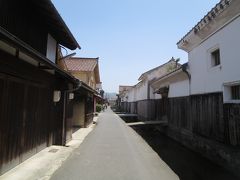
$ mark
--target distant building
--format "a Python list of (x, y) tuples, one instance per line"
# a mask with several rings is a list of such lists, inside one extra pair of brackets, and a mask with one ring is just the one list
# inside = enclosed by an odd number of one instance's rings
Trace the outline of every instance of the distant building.
[(166, 74), (171, 72), (180, 67), (180, 65), (176, 59), (172, 58), (168, 61), (168, 62), (150, 70), (142, 74), (141, 75), (138, 80), (140, 81), (137, 84), (133, 86), (129, 86), (126, 90), (121, 92), (121, 85), (119, 89), (119, 94), (121, 94), (122, 103), (122, 107), (124, 111), (131, 113), (136, 113), (138, 114), (138, 118), (142, 120), (155, 120), (155, 109), (154, 102), (153, 100), (162, 98), (161, 97), (161, 95), (154, 93), (155, 90), (151, 85), (154, 80), (163, 76)]
[[(158, 94), (162, 97), (157, 102), (155, 106), (156, 108), (156, 119), (161, 120), (168, 120), (169, 118), (169, 110), (170, 106), (169, 101), (170, 97), (172, 99), (176, 98), (185, 97), (190, 95), (190, 90), (189, 85), (190, 77), (188, 63), (184, 63), (186, 64), (181, 65), (173, 71), (170, 72), (161, 77), (155, 79), (151, 82), (151, 86), (154, 90), (153, 94)], [(180, 111), (181, 114), (184, 111)]]
[(133, 86), (129, 86), (121, 85), (119, 87), (119, 97), (121, 102), (127, 101), (128, 99), (128, 98), (127, 94), (129, 90), (133, 88)]
[(83, 58), (73, 57), (71, 58), (67, 58), (62, 60), (61, 64), (64, 70), (65, 70), (71, 73), (73, 76), (82, 81), (92, 88), (93, 89), (99, 91), (102, 89), (101, 85), (99, 69), (99, 63), (98, 65), (99, 58)]
[(100, 78), (98, 59), (99, 58), (87, 58), (71, 57), (69, 58), (63, 58), (60, 62), (60, 66), (65, 70), (70, 73), (76, 78), (80, 80), (82, 82), (89, 86), (89, 87), (88, 91), (83, 92), (79, 92), (81, 91), (75, 93), (77, 97), (73, 106), (76, 115), (73, 119), (73, 126), (77, 126), (84, 127), (88, 126), (89, 124), (93, 119), (93, 113), (96, 112), (96, 105), (97, 101), (101, 101), (103, 97), (99, 96), (102, 89)]

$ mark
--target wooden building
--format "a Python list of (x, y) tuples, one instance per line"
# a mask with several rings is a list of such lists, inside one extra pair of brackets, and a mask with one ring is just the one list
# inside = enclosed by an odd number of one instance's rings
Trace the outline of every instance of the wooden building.
[(50, 0), (27, 0), (23, 1), (7, 0), (1, 0), (0, 3), (0, 174), (2, 174), (30, 157), (44, 148), (53, 144), (63, 144), (67, 141), (68, 127), (68, 120), (72, 117), (71, 102), (68, 93), (79, 87), (79, 81), (72, 76), (60, 69), (56, 64), (57, 52), (57, 48), (59, 44), (73, 50), (80, 47)]
[(73, 57), (69, 58), (63, 58), (59, 63), (61, 67), (62, 68), (71, 74), (80, 81), (87, 87), (87, 91), (76, 91), (75, 94), (76, 98), (74, 99), (74, 103), (73, 107), (74, 111), (73, 122), (73, 126), (78, 127), (86, 127), (92, 122), (94, 114), (95, 111), (96, 113), (96, 103), (102, 99), (103, 98), (99, 95), (102, 88), (101, 87), (100, 75), (99, 70), (98, 58), (86, 58)]

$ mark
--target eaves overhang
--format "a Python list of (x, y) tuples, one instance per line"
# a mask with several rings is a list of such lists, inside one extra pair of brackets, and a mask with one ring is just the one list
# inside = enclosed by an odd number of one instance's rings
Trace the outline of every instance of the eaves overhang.
[(27, 2), (31, 3), (32, 7), (34, 7), (36, 11), (36, 13), (40, 14), (43, 18), (52, 34), (59, 44), (60, 44), (72, 50), (76, 49), (77, 48), (81, 49), (81, 48), (77, 41), (60, 15), (54, 5), (51, 0), (30, 0)]
[(222, 0), (214, 6), (191, 30), (179, 41), (177, 43), (178, 48), (188, 52), (192, 51), (192, 50), (207, 39), (214, 34), (238, 17), (239, 17), (240, 11), (239, 13), (240, 5), (240, 4), (238, 0)]
[(27, 55), (31, 57), (36, 61), (38, 62), (39, 66), (39, 68), (45, 67), (45, 69), (52, 70), (53, 70), (57, 73), (63, 77), (67, 79), (71, 82), (75, 84), (78, 84), (78, 82), (76, 78), (60, 68), (54, 63), (52, 62), (40, 53), (24, 42), (19, 39), (15, 36), (10, 33), (6, 30), (4, 28), (0, 27), (0, 40), (8, 44), (12, 47), (16, 49), (16, 51), (20, 51)]
[(181, 67), (177, 69), (159, 78), (158, 78), (151, 82), (151, 86), (155, 86), (160, 83), (164, 80), (171, 77), (176, 75), (181, 72), (183, 72), (182, 67)]

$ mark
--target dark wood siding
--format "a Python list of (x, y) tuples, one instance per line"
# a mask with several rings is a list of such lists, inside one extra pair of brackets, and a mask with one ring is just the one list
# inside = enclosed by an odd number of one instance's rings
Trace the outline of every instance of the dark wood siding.
[(190, 115), (191, 119), (193, 122), (193, 132), (197, 134), (215, 139), (215, 140), (223, 142), (225, 138), (224, 137), (224, 129), (223, 108), (223, 102), (222, 93), (211, 93), (213, 94), (199, 95), (195, 96), (191, 96), (191, 105), (190, 110), (191, 114)]
[(240, 104), (224, 104), (224, 112), (225, 128), (226, 136), (230, 143), (230, 144), (235, 145), (240, 145)]
[(155, 105), (155, 100), (140, 100), (142, 101), (138, 101), (137, 104), (138, 117), (139, 119), (144, 121), (149, 120), (156, 120)]
[[(1, 125), (1, 146), (0, 148), (2, 152), (0, 157), (2, 163), (5, 163), (17, 158), (21, 152), (21, 136), (23, 120), (23, 113), (22, 113), (24, 110), (23, 106), (24, 102), (24, 87), (21, 83), (12, 81), (8, 81), (6, 76), (1, 75), (0, 77), (1, 81), (4, 85), (3, 84), (2, 95), (3, 95), (1, 109), (1, 117), (0, 121)], [(13, 90), (16, 89), (17, 91)]]
[(63, 97), (59, 103), (53, 103), (53, 93), (54, 89), (63, 90), (67, 83), (62, 79), (39, 69), (25, 62), (5, 53), (0, 50), (0, 155), (0, 174), (10, 169), (44, 148), (48, 145), (55, 143), (60, 144), (62, 143), (63, 117)]
[(180, 97), (176, 98), (171, 98), (168, 100), (169, 102), (168, 104), (164, 104), (168, 107), (163, 108), (167, 110), (168, 121), (170, 126), (172, 126), (176, 128), (182, 128), (187, 130), (191, 130), (191, 122), (189, 118), (190, 106), (189, 101), (190, 103), (190, 98), (188, 97)]
[(90, 125), (89, 124), (93, 121), (94, 111), (94, 101), (93, 94), (89, 93), (88, 92), (85, 100), (85, 124), (84, 126), (86, 127)]
[(137, 102), (131, 102), (129, 106), (130, 106), (130, 113), (133, 114), (137, 114)]
[[(194, 95), (185, 97), (170, 98), (167, 100), (145, 100), (136, 102), (137, 104), (137, 112), (139, 120), (155, 120), (153, 119), (162, 120), (167, 119), (169, 127), (173, 130), (179, 132), (183, 131), (193, 135), (195, 135), (226, 144), (233, 145), (240, 145), (240, 104), (223, 104), (223, 97), (222, 93), (211, 93), (209, 94)], [(122, 105), (122, 110), (128, 113), (128, 107), (131, 107), (131, 103), (123, 102)]]
[(127, 103), (129, 102), (121, 102), (121, 111), (123, 112), (127, 112)]
[(31, 3), (30, 1), (2, 0), (0, 2), (0, 26), (2, 27), (23, 41), (31, 46), (38, 51), (44, 55), (46, 55), (47, 38), (47, 34), (48, 32), (45, 24), (44, 23), (43, 18), (38, 15), (37, 12), (29, 3)]
[[(0, 121), (1, 127), (1, 148), (1, 160), (2, 164), (7, 164), (13, 160), (20, 157), (18, 161), (20, 163), (29, 157), (30, 154), (35, 153), (39, 151), (43, 148), (47, 146), (48, 139), (49, 123), (49, 114), (52, 112), (47, 108), (51, 106), (50, 92), (48, 88), (43, 86), (40, 84), (38, 85), (35, 83), (32, 84), (21, 79), (7, 75), (1, 74), (0, 78), (1, 80), (1, 107), (0, 105), (1, 117)], [(2, 167), (3, 172), (7, 170), (12, 166), (7, 165), (7, 167)]]
[(66, 126), (65, 124), (66, 128), (66, 142), (70, 141), (72, 139), (72, 135), (73, 121), (73, 106), (74, 102), (71, 100), (69, 100), (69, 94), (66, 93), (65, 98), (66, 96), (66, 111), (65, 109), (66, 113)]
[(62, 139), (64, 135), (63, 132), (63, 119), (64, 103), (64, 98), (63, 93), (59, 102), (54, 104), (53, 110), (54, 110), (52, 117), (53, 121), (52, 121), (50, 126), (53, 137), (53, 144), (58, 145), (63, 145), (63, 139)]
[(171, 98), (169, 100), (169, 110), (168, 114), (169, 120), (169, 126), (176, 129), (182, 130), (186, 130), (190, 131), (194, 134), (200, 136), (223, 143), (227, 144), (236, 145), (240, 145), (240, 111), (240, 106), (235, 104), (223, 104), (223, 97), (222, 93), (210, 93), (212, 94), (195, 95), (189, 96), (191, 97)]
[(169, 110), (168, 108), (169, 100), (166, 98), (162, 99), (156, 99), (155, 102), (155, 110), (156, 108), (155, 115), (155, 119), (158, 120), (167, 120), (167, 115)]

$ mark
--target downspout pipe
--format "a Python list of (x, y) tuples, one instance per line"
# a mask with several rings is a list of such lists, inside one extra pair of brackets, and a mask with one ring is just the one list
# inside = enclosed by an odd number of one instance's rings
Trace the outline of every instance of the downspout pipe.
[(191, 76), (189, 72), (187, 71), (188, 63), (186, 63), (182, 65), (182, 70), (185, 74), (186, 72), (186, 76), (187, 74), (189, 81), (191, 78)]
[(73, 89), (68, 89), (63, 91), (63, 109), (62, 128), (63, 126), (62, 131), (62, 145), (65, 145), (66, 143), (66, 108), (67, 98), (67, 94), (78, 90), (82, 85), (82, 82), (77, 79), (75, 79), (75, 80), (77, 84), (77, 86)]
[(74, 92), (78, 90), (82, 87), (92, 92), (93, 94), (95, 91), (86, 85), (86, 84), (79, 80), (75, 78), (75, 82), (77, 85), (75, 88), (71, 89), (64, 90), (63, 93), (64, 102), (63, 109), (64, 107), (63, 112), (62, 127), (63, 127), (62, 130), (62, 145), (65, 145), (66, 143), (65, 138), (66, 140), (66, 120), (65, 122), (66, 116), (66, 111), (67, 95), (69, 93)]
[(188, 63), (186, 63), (182, 65), (182, 70), (185, 74), (186, 73), (187, 76), (189, 80), (189, 97), (191, 94), (191, 74), (187, 71), (188, 65)]
[(150, 98), (150, 85), (148, 81), (147, 83), (147, 100), (151, 99)]

